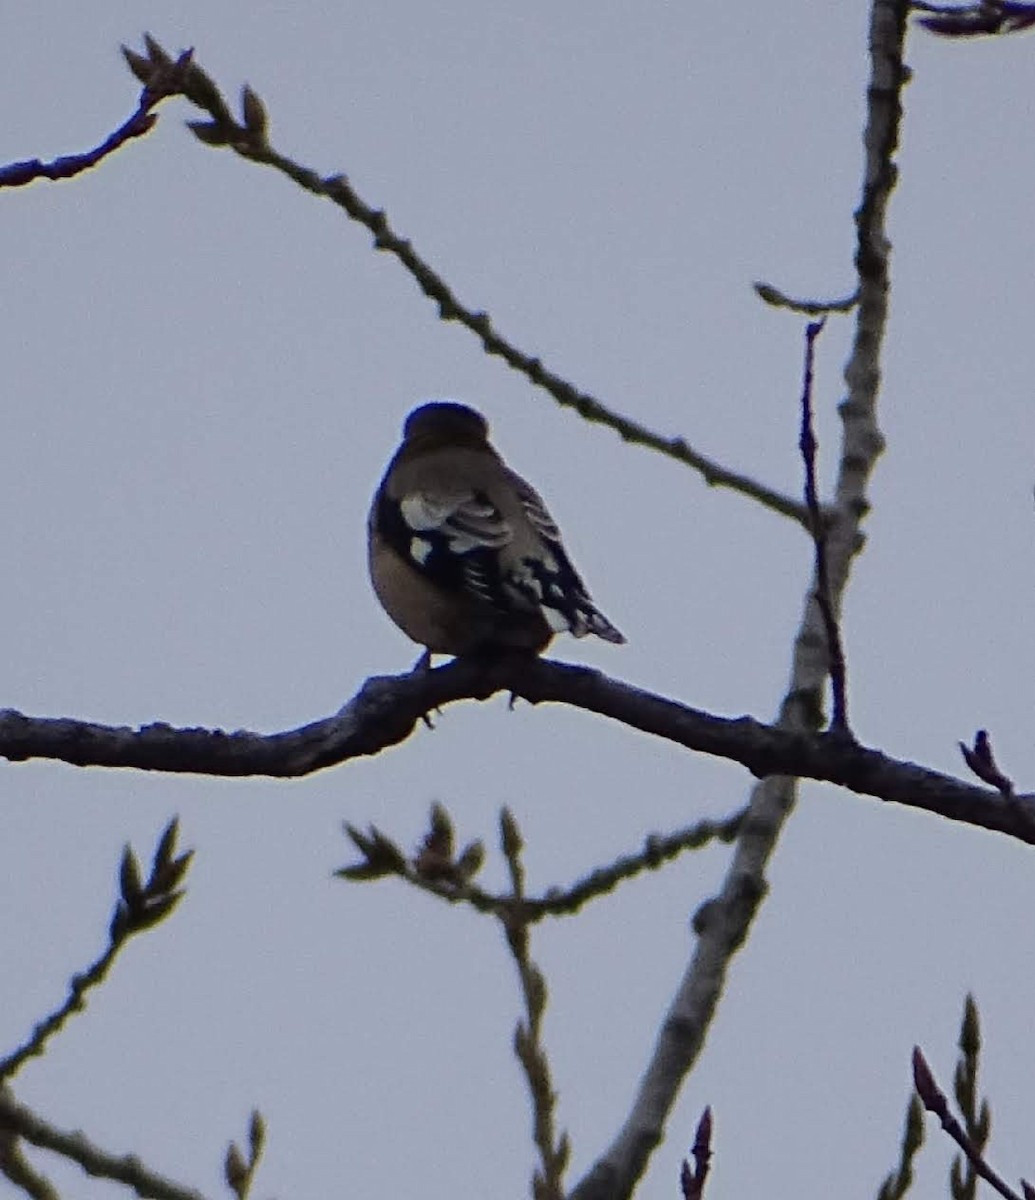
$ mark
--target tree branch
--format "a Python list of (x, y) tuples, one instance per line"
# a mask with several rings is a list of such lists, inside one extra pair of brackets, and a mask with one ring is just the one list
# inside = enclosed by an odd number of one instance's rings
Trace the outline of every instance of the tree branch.
[[(831, 604), (838, 611), (852, 562), (861, 545), (861, 521), (869, 509), (867, 484), (884, 445), (876, 416), (880, 377), (880, 354), (887, 325), (890, 247), (885, 230), (885, 213), (898, 174), (894, 160), (902, 114), (901, 94), (908, 75), (903, 59), (909, 0), (871, 0), (869, 36), (870, 66), (861, 203), (855, 214), (857, 294), (854, 341), (844, 373), (849, 395), (839, 408), (842, 421), (841, 455), (826, 543)], [(699, 909), (694, 925), (699, 939), (664, 1019), (629, 1114), (613, 1140), (572, 1193), (573, 1200), (623, 1200), (631, 1194), (663, 1136), (665, 1123), (683, 1082), (699, 1054), (723, 990), (730, 961), (747, 936), (766, 889), (765, 867), (796, 799), (796, 780), (779, 774), (753, 788), (745, 827), (719, 893)], [(813, 580), (795, 643), (790, 684), (782, 705), (779, 727), (792, 737), (804, 737), (819, 726), (828, 659)]]
[(0, 1173), (32, 1200), (61, 1200), (60, 1195), (47, 1178), (37, 1171), (24, 1155), (19, 1138), (9, 1130), (0, 1130)]
[(920, 1048), (914, 1046), (912, 1060), (915, 1088), (925, 1108), (938, 1117), (944, 1130), (959, 1146), (976, 1175), (983, 1179), (1006, 1200), (1021, 1200), (1021, 1196), (1004, 1181), (989, 1165), (982, 1152), (951, 1111), (944, 1093), (940, 1089)]
[[(343, 174), (324, 176), (276, 151), (269, 142), (267, 112), (258, 94), (248, 86), (242, 90), (242, 122), (234, 120), (218, 87), (197, 64), (193, 64), (184, 89), (184, 96), (208, 114), (211, 120), (187, 123), (200, 141), (214, 148), (225, 147), (254, 162), (274, 168), (311, 193), (330, 200), (373, 235), (375, 248), (393, 255), (436, 306), (441, 320), (459, 322), (479, 339), (486, 354), (499, 356), (513, 369), (552, 396), (559, 405), (577, 411), (585, 420), (614, 430), (624, 441), (659, 452), (695, 470), (709, 486), (723, 487), (746, 496), (807, 528), (809, 519), (802, 502), (719, 463), (691, 447), (682, 437), (667, 437), (618, 412), (549, 369), (537, 357), (527, 354), (495, 329), (488, 314), (465, 305), (442, 276), (415, 249), (411, 241), (399, 235), (390, 225), (385, 211), (366, 203)], [(126, 60), (137, 78), (146, 83), (153, 60), (161, 67), (170, 57), (151, 37), (146, 38), (150, 59), (123, 48)]]
[(570, 1158), (570, 1143), (566, 1132), (557, 1133), (555, 1120), (556, 1096), (549, 1059), (542, 1037), (542, 1027), (548, 996), (546, 980), (530, 954), (530, 926), (519, 914), (525, 891), (525, 871), (521, 856), (524, 844), (517, 822), (509, 810), (503, 809), (500, 820), (501, 849), (508, 865), (513, 905), (509, 912), (499, 914), (506, 942), (518, 973), (526, 1018), (518, 1021), (514, 1036), (514, 1049), (526, 1078), (533, 1115), (533, 1139), (539, 1154), (541, 1167), (533, 1174), (532, 1193), (536, 1200), (563, 1200), (563, 1176)]
[(691, 1153), (694, 1159), (694, 1167), (691, 1168), (688, 1160), (684, 1159), (681, 1172), (681, 1184), (684, 1200), (701, 1200), (709, 1170), (712, 1155), (711, 1142), (713, 1123), (711, 1108), (707, 1105), (699, 1121)]
[(206, 1200), (202, 1193), (174, 1182), (152, 1171), (133, 1155), (115, 1156), (103, 1150), (88, 1140), (83, 1133), (61, 1131), (52, 1126), (27, 1107), (17, 1102), (6, 1087), (0, 1087), (0, 1129), (8, 1130), (34, 1145), (51, 1151), (78, 1164), (89, 1175), (121, 1182), (146, 1200)]
[(804, 315), (814, 317), (824, 317), (830, 313), (849, 313), (858, 302), (858, 291), (844, 297), (822, 300), (790, 296), (766, 281), (756, 281), (753, 285), (755, 292), (763, 301), (773, 307), (786, 309)]
[(949, 5), (913, 0), (912, 6), (915, 10), (929, 15), (919, 18), (919, 23), (932, 32), (943, 36), (964, 37), (1005, 34), (1026, 30), (1035, 24), (1035, 4), (1009, 0), (981, 0), (977, 3), (966, 5)]
[(6, 1082), (31, 1058), (43, 1055), (51, 1039), (63, 1030), (72, 1016), (85, 1010), (88, 992), (105, 981), (118, 954), (133, 935), (153, 928), (172, 913), (184, 893), (180, 886), (189, 868), (194, 851), (175, 857), (175, 850), (178, 833), (178, 821), (175, 817), (165, 828), (156, 849), (149, 878), (144, 882), (135, 856), (128, 845), (124, 848), (119, 875), (120, 893), (108, 931), (109, 942), (104, 952), (84, 971), (71, 977), (65, 1002), (37, 1023), (31, 1034), (20, 1047), (0, 1059), (0, 1085)]
[[(32, 718), (10, 710), (0, 711), (0, 755), (14, 762), (43, 757), (81, 766), (102, 766), (221, 776), (298, 777), (381, 751), (408, 738), (426, 714), (462, 699), (485, 700), (499, 692), (511, 692), (533, 704), (563, 702), (693, 750), (739, 763), (758, 778), (795, 776), (830, 782), (860, 794), (898, 803), (1035, 844), (1035, 797), (1020, 795), (1007, 805), (999, 793), (847, 741), (836, 733), (817, 733), (784, 720), (770, 726), (750, 717), (725, 718), (643, 690), (589, 668), (537, 658), (509, 657), (493, 662), (461, 659), (431, 671), (370, 678), (339, 714), (292, 730), (268, 735), (152, 724), (136, 730), (88, 723), (69, 718)], [(757, 837), (762, 827), (749, 812), (745, 826)]]
[[(393, 876), (429, 894), (453, 904), (468, 904), (477, 912), (503, 916), (510, 914), (526, 926), (547, 918), (575, 915), (588, 903), (614, 891), (620, 885), (649, 870), (656, 870), (686, 851), (698, 849), (714, 841), (733, 842), (743, 824), (744, 810), (722, 821), (706, 819), (668, 835), (649, 834), (638, 852), (621, 856), (610, 864), (597, 867), (567, 887), (552, 886), (539, 896), (523, 895), (516, 901), (512, 893), (490, 893), (472, 882), (483, 864), (484, 852), (481, 842), (473, 842), (457, 853), (452, 834), (452, 823), (442, 805), (436, 802), (432, 810), (431, 827), (417, 855), (411, 857), (374, 825), (366, 833), (346, 822), (344, 830), (362, 856), (361, 861), (338, 869), (336, 876), (361, 883)], [(447, 821), (449, 830), (447, 839), (436, 839), (436, 832)], [(428, 853), (434, 844), (434, 856)]]
[(46, 163), (38, 159), (19, 161), (0, 167), (0, 188), (23, 186), (41, 178), (56, 181), (69, 179), (96, 165), (131, 140), (148, 134), (157, 121), (157, 114), (152, 111), (162, 99), (180, 93), (184, 78), (190, 69), (192, 51), (187, 50), (175, 61), (165, 56), (162, 61), (157, 61), (145, 84), (134, 113), (94, 149), (76, 154), (63, 156)]
[(817, 442), (814, 434), (812, 393), (814, 377), (814, 345), (825, 324), (825, 317), (819, 321), (810, 323), (806, 330), (806, 347), (801, 408), (801, 428), (799, 444), (805, 467), (805, 501), (810, 517), (810, 524), (814, 545), (814, 569), (816, 584), (814, 596), (822, 617), (828, 654), (828, 672), (831, 679), (833, 710), (830, 726), (832, 731), (851, 737), (847, 713), (847, 673), (842, 640), (831, 597), (826, 547), (827, 533), (819, 502), (816, 475)]

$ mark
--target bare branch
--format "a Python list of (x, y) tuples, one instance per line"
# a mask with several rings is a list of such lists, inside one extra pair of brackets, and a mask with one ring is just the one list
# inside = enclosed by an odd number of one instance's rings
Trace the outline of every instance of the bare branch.
[(258, 1165), (265, 1146), (265, 1122), (260, 1112), (256, 1109), (252, 1113), (249, 1125), (249, 1142), (247, 1155), (242, 1151), (235, 1141), (230, 1141), (224, 1161), (224, 1178), (227, 1184), (238, 1200), (248, 1200)]
[(799, 445), (805, 468), (805, 498), (814, 545), (815, 598), (822, 616), (829, 658), (828, 668), (832, 686), (833, 702), (832, 731), (848, 735), (846, 667), (842, 642), (831, 593), (826, 550), (827, 531), (819, 503), (816, 479), (816, 459), (817, 445), (813, 425), (812, 393), (814, 373), (814, 345), (825, 324), (825, 318), (807, 326)]
[[(851, 564), (861, 545), (861, 522), (869, 508), (867, 485), (884, 444), (876, 417), (881, 356), (888, 315), (890, 245), (885, 230), (886, 209), (897, 178), (895, 157), (902, 114), (902, 90), (909, 75), (903, 57), (909, 0), (872, 0), (868, 42), (871, 68), (866, 94), (867, 114), (861, 203), (856, 213), (858, 298), (853, 345), (844, 374), (849, 394), (839, 409), (843, 426), (839, 469), (827, 542), (832, 599), (839, 602), (847, 585)], [(722, 994), (730, 961), (745, 939), (765, 893), (765, 868), (796, 797), (795, 767), (766, 779), (753, 789), (745, 824), (719, 894), (700, 908), (695, 921), (698, 943), (664, 1019), (630, 1112), (612, 1142), (575, 1188), (571, 1200), (623, 1200), (630, 1196), (664, 1134), (665, 1123), (685, 1077), (696, 1060)], [(777, 725), (792, 737), (805, 737), (818, 726), (827, 661), (818, 606), (809, 595), (795, 645), (791, 681)], [(997, 796), (996, 807), (1007, 808)]]
[(557, 1135), (554, 1118), (556, 1100), (549, 1061), (542, 1037), (542, 1023), (548, 998), (546, 979), (530, 956), (529, 924), (518, 916), (524, 897), (523, 841), (515, 817), (505, 808), (500, 819), (501, 848), (507, 862), (512, 884), (511, 905), (501, 919), (506, 941), (518, 972), (526, 1016), (515, 1028), (514, 1049), (525, 1075), (533, 1112), (533, 1138), (540, 1155), (540, 1168), (533, 1176), (533, 1200), (563, 1200), (563, 1175), (570, 1157), (570, 1144), (566, 1133)]
[(985, 1181), (1006, 1200), (1022, 1200), (1021, 1195), (1009, 1187), (1001, 1177), (990, 1167), (979, 1149), (965, 1131), (951, 1111), (946, 1097), (939, 1087), (923, 1054), (919, 1047), (914, 1047), (912, 1059), (915, 1089), (925, 1108), (939, 1118), (943, 1128), (961, 1149), (976, 1174)]
[(957, 743), (967, 765), (976, 776), (998, 790), (1008, 800), (1014, 797), (1014, 783), (999, 771), (993, 754), (989, 737), (986, 730), (978, 730), (975, 736), (973, 748), (969, 747), (963, 742)]
[(898, 1168), (886, 1177), (878, 1191), (877, 1200), (902, 1200), (911, 1187), (914, 1175), (913, 1164), (916, 1156), (924, 1141), (923, 1106), (915, 1093), (910, 1099), (905, 1120)]
[(1023, 31), (1035, 25), (1035, 4), (1008, 0), (981, 0), (976, 4), (957, 6), (913, 0), (912, 8), (929, 15), (919, 18), (919, 24), (930, 31), (943, 36), (968, 37), (1004, 34)]
[(80, 1132), (67, 1132), (55, 1128), (30, 1109), (16, 1101), (5, 1086), (0, 1086), (0, 1130), (9, 1130), (33, 1145), (49, 1150), (79, 1165), (90, 1176), (110, 1179), (126, 1185), (140, 1197), (150, 1200), (206, 1200), (202, 1193), (170, 1180), (152, 1171), (133, 1155), (116, 1156), (100, 1148)]
[[(154, 725), (133, 729), (92, 724), (71, 719), (30, 718), (10, 710), (0, 711), (0, 756), (16, 761), (45, 757), (69, 763), (224, 776), (297, 777), (380, 751), (411, 736), (422, 715), (461, 699), (484, 700), (498, 692), (512, 692), (532, 703), (562, 703), (596, 713), (690, 749), (739, 763), (757, 778), (799, 776), (833, 783), (863, 795), (896, 802), (1035, 844), (1033, 797), (1021, 795), (1009, 806), (998, 794), (829, 733), (817, 733), (785, 717), (771, 726), (749, 717), (723, 718), (634, 687), (589, 668), (537, 658), (511, 657), (492, 662), (462, 659), (423, 674), (372, 677), (337, 715), (290, 731), (270, 735)], [(748, 816), (747, 823), (753, 837), (770, 826)]]
[(472, 842), (454, 858), (436, 853), (429, 862), (428, 849), (434, 830), (427, 835), (415, 860), (407, 857), (395, 842), (374, 826), (365, 833), (346, 823), (345, 830), (363, 857), (361, 862), (339, 869), (335, 874), (350, 881), (365, 882), (393, 875), (426, 892), (451, 903), (465, 903), (480, 912), (497, 916), (514, 915), (528, 926), (547, 917), (573, 916), (587, 903), (614, 890), (621, 883), (632, 879), (648, 870), (654, 870), (688, 850), (700, 848), (716, 840), (731, 842), (740, 830), (744, 815), (743, 811), (722, 822), (706, 820), (666, 836), (650, 835), (638, 853), (618, 858), (614, 863), (597, 868), (567, 888), (550, 888), (541, 897), (530, 897), (522, 891), (520, 901), (515, 901), (513, 892), (492, 894), (471, 882), (481, 865), (484, 853), (481, 842)]
[(691, 1152), (694, 1162), (694, 1168), (690, 1167), (688, 1160), (683, 1161), (681, 1173), (681, 1184), (684, 1200), (701, 1200), (712, 1157), (711, 1142), (713, 1123), (710, 1106), (705, 1108), (698, 1124)]
[(109, 944), (99, 958), (86, 970), (71, 977), (67, 998), (60, 1007), (38, 1023), (25, 1043), (0, 1061), (0, 1084), (13, 1077), (29, 1058), (42, 1056), (50, 1039), (62, 1030), (71, 1016), (85, 1010), (87, 993), (105, 980), (118, 954), (132, 935), (154, 927), (172, 912), (183, 894), (181, 883), (189, 866), (193, 851), (179, 857), (174, 856), (178, 825), (174, 818), (165, 829), (155, 852), (151, 873), (146, 884), (141, 881), (139, 868), (129, 845), (124, 850), (119, 872), (120, 894), (109, 928)]
[[(989, 1140), (991, 1129), (991, 1112), (987, 1099), (978, 1102), (978, 1074), (981, 1044), (978, 1009), (972, 995), (967, 994), (958, 1043), (960, 1052), (954, 1075), (954, 1095), (964, 1122), (964, 1130), (971, 1145), (983, 1158)], [(964, 1171), (961, 1160), (957, 1155), (951, 1167), (951, 1190), (954, 1200), (976, 1200), (979, 1175), (970, 1161)]]
[(756, 294), (766, 303), (773, 307), (786, 309), (807, 316), (825, 316), (832, 313), (846, 313), (851, 311), (858, 302), (858, 291), (842, 298), (827, 300), (819, 300), (790, 297), (774, 286), (763, 281), (756, 281), (753, 285)]
[(190, 66), (192, 51), (187, 50), (175, 61), (168, 59), (157, 68), (142, 90), (136, 111), (117, 129), (95, 148), (86, 152), (60, 157), (48, 163), (36, 159), (20, 161), (0, 167), (0, 188), (23, 186), (37, 179), (47, 179), (53, 181), (69, 179), (96, 165), (129, 141), (147, 134), (157, 122), (157, 115), (152, 111), (162, 99), (181, 93), (184, 78)]
[[(324, 176), (276, 151), (269, 143), (267, 109), (251, 87), (243, 90), (241, 122), (234, 120), (219, 89), (195, 63), (183, 93), (209, 115), (210, 120), (187, 123), (193, 132), (206, 146), (228, 148), (245, 158), (280, 171), (310, 193), (330, 200), (373, 235), (375, 248), (393, 255), (437, 306), (440, 320), (459, 322), (479, 339), (486, 354), (500, 356), (509, 366), (553, 397), (560, 406), (572, 409), (589, 422), (612, 429), (626, 442), (656, 451), (696, 471), (709, 486), (724, 487), (745, 496), (805, 527), (807, 516), (802, 503), (742, 473), (729, 469), (690, 446), (683, 437), (666, 437), (643, 424), (606, 406), (603, 402), (545, 367), (541, 360), (521, 350), (494, 328), (488, 313), (465, 306), (442, 276), (414, 248), (412, 242), (392, 230), (385, 212), (366, 203), (343, 174)], [(146, 75), (146, 59), (136, 54), (129, 64)]]
[(0, 1174), (32, 1200), (61, 1200), (60, 1195), (48, 1179), (35, 1169), (24, 1155), (19, 1138), (11, 1130), (0, 1129)]

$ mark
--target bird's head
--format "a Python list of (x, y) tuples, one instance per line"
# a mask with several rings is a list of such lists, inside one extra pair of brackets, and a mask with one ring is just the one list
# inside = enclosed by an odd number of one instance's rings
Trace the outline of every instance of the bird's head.
[(415, 443), (483, 446), (488, 440), (488, 424), (484, 417), (474, 409), (460, 403), (447, 401), (437, 401), (424, 404), (410, 412), (405, 421), (403, 429), (404, 442), (411, 446)]

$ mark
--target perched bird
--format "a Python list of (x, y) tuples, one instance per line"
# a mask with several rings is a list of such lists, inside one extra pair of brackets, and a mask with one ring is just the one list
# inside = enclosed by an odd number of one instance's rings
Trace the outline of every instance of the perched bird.
[(369, 565), (373, 586), (388, 615), (412, 639), (431, 653), (461, 655), (511, 649), (540, 653), (557, 632), (568, 631), (578, 638), (591, 633), (616, 644), (626, 639), (595, 607), (561, 542), (559, 530), (536, 491), (506, 465), (489, 442), (486, 418), (463, 404), (436, 401), (414, 409), (405, 420), (402, 443), (389, 464), (373, 500), (369, 520)]

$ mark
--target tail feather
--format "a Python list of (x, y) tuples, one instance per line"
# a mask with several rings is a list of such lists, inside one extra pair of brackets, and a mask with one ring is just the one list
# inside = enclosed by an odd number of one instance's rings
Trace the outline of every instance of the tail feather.
[(579, 607), (576, 613), (576, 620), (572, 625), (570, 631), (576, 637), (582, 637), (588, 634), (593, 634), (608, 642), (615, 644), (624, 644), (626, 640), (625, 636), (597, 609), (592, 606)]

